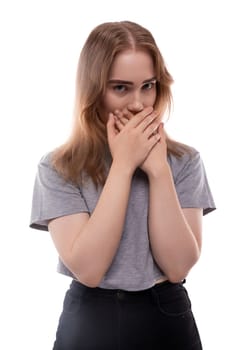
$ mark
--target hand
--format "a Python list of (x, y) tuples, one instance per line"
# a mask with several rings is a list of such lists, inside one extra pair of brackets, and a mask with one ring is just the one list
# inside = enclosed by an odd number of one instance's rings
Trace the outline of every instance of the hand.
[(148, 177), (152, 176), (157, 178), (163, 174), (163, 172), (167, 170), (168, 163), (167, 160), (167, 152), (166, 135), (164, 129), (164, 124), (160, 123), (158, 128), (157, 131), (159, 136), (160, 134), (160, 139), (158, 143), (156, 145), (151, 151), (141, 166), (141, 168), (148, 176)]
[[(155, 119), (153, 122), (153, 127), (154, 129), (153, 134), (157, 133), (158, 141), (148, 154), (144, 162), (140, 164), (140, 168), (149, 176), (160, 176), (167, 165), (167, 154), (166, 135), (164, 131), (163, 123), (161, 123), (159, 116), (155, 114)], [(127, 110), (119, 111), (118, 110), (114, 112), (116, 119), (115, 125), (116, 125), (118, 131), (121, 131), (134, 116)]]
[(153, 111), (152, 107), (147, 107), (142, 111), (129, 120), (126, 125), (119, 130), (119, 127), (117, 125), (119, 119), (110, 112), (109, 119), (107, 125), (107, 132), (109, 147), (114, 161), (119, 163), (125, 167), (129, 168), (132, 173), (138, 166), (139, 166), (143, 163), (152, 149), (160, 139), (160, 135), (154, 132), (156, 128), (155, 121), (155, 114)]

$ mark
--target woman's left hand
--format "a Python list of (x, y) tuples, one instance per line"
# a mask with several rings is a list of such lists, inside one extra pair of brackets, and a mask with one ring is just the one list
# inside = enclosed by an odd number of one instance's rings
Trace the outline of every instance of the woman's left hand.
[[(158, 127), (153, 131), (160, 135), (160, 139), (157, 144), (153, 147), (145, 161), (141, 164), (140, 168), (149, 176), (158, 177), (162, 175), (164, 170), (166, 170), (168, 164), (167, 161), (167, 152), (166, 135), (164, 129), (164, 124), (158, 121)], [(126, 110), (125, 110), (121, 112), (119, 111), (115, 111), (114, 114), (117, 117), (116, 126), (119, 131), (121, 131), (127, 123), (134, 115)]]
[(158, 128), (157, 131), (160, 136), (160, 140), (159, 141), (151, 151), (146, 159), (140, 167), (148, 176), (158, 177), (162, 175), (164, 170), (166, 170), (168, 165), (167, 160), (167, 152), (166, 135), (164, 131), (164, 124), (160, 123)]

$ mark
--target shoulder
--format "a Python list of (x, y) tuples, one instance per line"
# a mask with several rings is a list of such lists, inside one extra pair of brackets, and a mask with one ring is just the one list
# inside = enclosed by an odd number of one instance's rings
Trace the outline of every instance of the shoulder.
[(172, 154), (168, 154), (168, 161), (171, 168), (174, 179), (175, 181), (181, 174), (184, 175), (195, 171), (195, 169), (200, 168), (202, 162), (200, 152), (195, 148), (194, 147), (185, 145), (186, 149), (182, 155), (178, 157)]
[(42, 155), (43, 156), (39, 159), (38, 166), (41, 167), (47, 167), (52, 168), (53, 151), (50, 151), (46, 153)]
[(50, 173), (55, 175), (53, 176), (57, 176), (61, 177), (61, 176), (56, 169), (54, 165), (54, 157), (55, 151), (53, 150), (51, 151), (49, 151), (43, 155), (42, 156), (39, 160), (38, 165), (38, 171), (44, 173)]
[(63, 185), (67, 182), (55, 168), (53, 164), (53, 159), (54, 151), (50, 151), (46, 153), (40, 158), (40, 159), (38, 163), (38, 168), (37, 175), (40, 180), (40, 182), (44, 184), (48, 184), (48, 182), (54, 185), (54, 186), (58, 184)]
[(200, 152), (195, 148), (191, 146), (185, 145), (186, 149), (181, 153), (184, 153), (180, 156), (177, 156), (173, 154), (172, 153), (168, 154), (168, 161), (171, 166), (177, 166), (180, 168), (181, 166), (181, 168), (185, 166), (190, 162), (194, 161), (196, 159), (200, 158)]

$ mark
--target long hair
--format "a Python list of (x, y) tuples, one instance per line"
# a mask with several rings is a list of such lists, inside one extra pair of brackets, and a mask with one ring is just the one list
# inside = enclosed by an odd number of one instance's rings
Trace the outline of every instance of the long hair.
[[(117, 54), (129, 49), (142, 50), (147, 52), (152, 56), (156, 78), (156, 84), (157, 94), (154, 108), (162, 115), (171, 108), (172, 98), (170, 87), (173, 81), (172, 77), (166, 68), (164, 60), (151, 33), (145, 28), (135, 23), (127, 21), (120, 22), (110, 22), (102, 24), (93, 29), (86, 41), (80, 54), (76, 80), (76, 88), (74, 114), (74, 123), (71, 134), (67, 142), (53, 152), (53, 165), (58, 172), (67, 180), (77, 184), (82, 184), (84, 180), (84, 174), (91, 178), (96, 186), (103, 185), (106, 179), (106, 161), (108, 152), (108, 148), (106, 128), (106, 121), (102, 120), (98, 112), (101, 99), (105, 91), (110, 69)], [(167, 136), (168, 153), (172, 153), (179, 158), (186, 151), (186, 146), (172, 140)]]

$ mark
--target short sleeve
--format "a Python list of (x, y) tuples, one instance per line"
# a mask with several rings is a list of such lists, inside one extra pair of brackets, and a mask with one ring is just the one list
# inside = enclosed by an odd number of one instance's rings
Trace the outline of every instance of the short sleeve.
[(30, 223), (30, 227), (33, 228), (48, 231), (48, 222), (52, 219), (81, 212), (89, 212), (88, 208), (79, 188), (63, 179), (51, 165), (51, 152), (49, 154), (43, 157), (39, 163), (34, 185), (32, 202), (32, 206)]
[(195, 151), (190, 154), (186, 154), (181, 161), (175, 160), (172, 165), (173, 166), (174, 180), (176, 189), (180, 204), (182, 208), (203, 208), (203, 215), (204, 215), (216, 209), (214, 201), (209, 185), (207, 178), (206, 171), (202, 160), (200, 156), (199, 152)]

